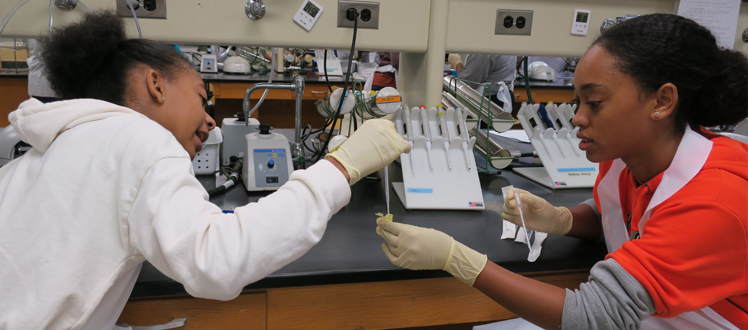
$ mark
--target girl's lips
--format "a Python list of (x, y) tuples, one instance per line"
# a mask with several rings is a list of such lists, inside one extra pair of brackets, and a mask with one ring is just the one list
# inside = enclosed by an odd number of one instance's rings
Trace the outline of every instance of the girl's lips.
[(199, 141), (199, 140), (195, 142), (195, 152), (197, 152), (201, 151), (203, 146), (202, 144), (203, 143)]
[(196, 133), (197, 136), (201, 142), (201, 143), (205, 143), (209, 137), (209, 133), (207, 132), (197, 130)]
[(579, 149), (583, 151), (587, 150), (592, 144), (593, 140), (583, 139), (579, 144)]
[(579, 132), (577, 132), (576, 137), (581, 140), (582, 140), (579, 144), (579, 145), (580, 150), (584, 150), (583, 151), (589, 148), (594, 141), (594, 140), (591, 139), (587, 137)]

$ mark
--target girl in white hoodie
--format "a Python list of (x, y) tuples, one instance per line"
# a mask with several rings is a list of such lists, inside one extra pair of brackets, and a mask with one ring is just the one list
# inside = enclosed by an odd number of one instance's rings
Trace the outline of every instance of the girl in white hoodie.
[(387, 121), (369, 120), (336, 151), (308, 169), (295, 171), (283, 188), (259, 201), (236, 209), (234, 214), (225, 214), (209, 200), (205, 190), (193, 175), (191, 160), (216, 123), (203, 111), (208, 96), (199, 74), (179, 54), (166, 45), (143, 39), (126, 39), (122, 20), (113, 11), (88, 14), (81, 22), (55, 30), (45, 42), (44, 61), (51, 86), (62, 101), (45, 104), (30, 98), (8, 117), (23, 140), (34, 147), (23, 156), (0, 168), (0, 323), (0, 329), (112, 329), (135, 283), (142, 262), (147, 260), (166, 275), (183, 284), (192, 296), (226, 300), (235, 298), (246, 285), (260, 279), (300, 257), (322, 238), (328, 219), (350, 201), (350, 184), (391, 162), (410, 147)]

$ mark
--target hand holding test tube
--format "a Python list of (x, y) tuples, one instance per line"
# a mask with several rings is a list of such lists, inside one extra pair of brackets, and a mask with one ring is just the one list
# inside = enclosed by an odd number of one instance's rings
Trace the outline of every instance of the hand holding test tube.
[(528, 247), (530, 250), (530, 252), (532, 252), (532, 248), (530, 242), (530, 237), (528, 234), (527, 229), (523, 215), (522, 210), (522, 203), (520, 197), (519, 189), (514, 189), (514, 193), (516, 202), (517, 204), (517, 208), (519, 211), (519, 213), (522, 225), (527, 242)]

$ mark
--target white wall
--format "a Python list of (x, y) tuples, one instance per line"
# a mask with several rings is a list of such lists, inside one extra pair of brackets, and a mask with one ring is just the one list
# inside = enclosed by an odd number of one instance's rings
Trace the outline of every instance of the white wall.
[[(380, 30), (358, 30), (357, 50), (404, 51), (402, 64), (411, 67), (400, 69), (405, 103), (413, 105), (425, 104), (431, 106), (440, 102), (440, 83), (434, 80), (441, 76), (444, 52), (576, 57), (580, 57), (599, 32), (600, 23), (606, 18), (613, 18), (627, 14), (643, 14), (657, 12), (675, 12), (678, 0), (380, 0)], [(291, 20), (303, 0), (266, 0), (267, 14), (262, 20), (252, 21), (244, 15), (244, 0), (167, 0), (167, 20), (140, 20), (145, 38), (174, 43), (223, 44), (347, 49), (351, 45), (352, 29), (337, 28), (337, 0), (315, 0), (325, 9), (312, 32), (307, 32)], [(46, 32), (48, 17), (48, 0), (32, 0), (11, 20), (4, 35), (30, 37)], [(495, 17), (498, 8), (534, 10), (532, 35), (528, 37), (494, 35)], [(589, 32), (586, 37), (570, 35), (570, 29), (574, 9), (587, 9), (592, 11)], [(742, 2), (736, 38), (735, 49), (748, 54), (748, 45), (741, 40), (742, 31), (748, 26), (748, 4)], [(78, 9), (71, 13), (55, 11), (56, 24), (68, 23), (78, 19), (82, 10)], [(85, 0), (93, 8), (114, 8), (116, 0)], [(0, 15), (5, 15), (16, 4), (17, 0), (1, 0)], [(137, 33), (132, 19), (126, 19), (128, 34), (136, 38)]]
[[(337, 0), (315, 0), (324, 10), (313, 29), (309, 33), (292, 20), (304, 0), (266, 0), (266, 14), (261, 20), (251, 21), (244, 13), (245, 0), (167, 0), (167, 19), (139, 19), (144, 38), (174, 43), (213, 44), (349, 49), (351, 44), (353, 28), (337, 28)], [(359, 29), (357, 35), (357, 50), (426, 52), (427, 46), (430, 0), (380, 0), (380, 18), (378, 30)], [(3, 36), (33, 37), (47, 32), (49, 0), (31, 0), (18, 11), (7, 26)], [(72, 12), (55, 11), (55, 25), (69, 23), (79, 19), (85, 11), (81, 5)], [(115, 8), (115, 0), (85, 0), (86, 4), (95, 9)], [(1, 0), (0, 5), (0, 15), (5, 16), (19, 0)], [(138, 36), (133, 18), (126, 19), (128, 35), (134, 38)]]

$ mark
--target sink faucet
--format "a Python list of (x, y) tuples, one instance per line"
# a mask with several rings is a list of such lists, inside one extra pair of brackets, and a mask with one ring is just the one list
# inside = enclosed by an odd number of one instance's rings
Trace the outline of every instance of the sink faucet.
[(283, 83), (257, 83), (246, 90), (242, 105), (245, 118), (245, 125), (248, 125), (249, 112), (251, 108), (250, 101), (250, 94), (257, 89), (285, 89), (294, 91), (296, 100), (295, 105), (295, 141), (290, 143), (291, 147), (292, 158), (296, 161), (298, 166), (302, 169), (305, 162), (304, 152), (301, 140), (301, 112), (302, 100), (305, 84), (305, 77), (300, 75), (296, 75), (292, 84)]

